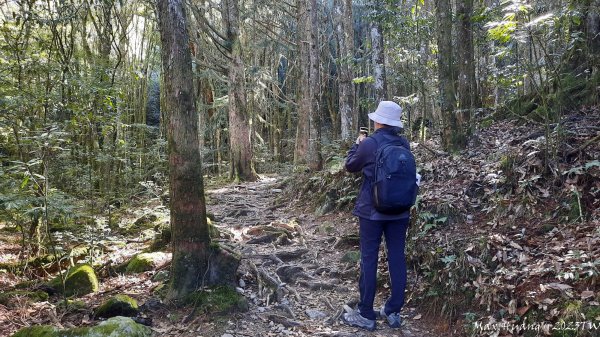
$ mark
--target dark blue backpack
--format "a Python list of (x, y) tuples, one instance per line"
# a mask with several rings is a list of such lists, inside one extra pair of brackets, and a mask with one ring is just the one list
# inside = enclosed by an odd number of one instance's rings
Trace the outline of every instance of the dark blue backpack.
[(385, 214), (399, 214), (408, 211), (415, 203), (418, 190), (416, 178), (416, 164), (415, 159), (409, 148), (404, 145), (407, 144), (400, 139), (387, 142), (378, 148), (376, 154), (375, 171), (374, 180), (372, 184), (372, 198), (374, 208), (379, 212)]

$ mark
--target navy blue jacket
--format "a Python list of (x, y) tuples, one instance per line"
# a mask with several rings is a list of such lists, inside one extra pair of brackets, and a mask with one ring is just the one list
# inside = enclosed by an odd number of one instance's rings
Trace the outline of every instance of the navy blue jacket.
[(346, 170), (350, 172), (358, 172), (362, 170), (363, 180), (361, 188), (352, 214), (362, 218), (373, 220), (395, 220), (404, 219), (409, 217), (409, 211), (399, 214), (393, 215), (383, 214), (376, 211), (372, 204), (372, 182), (374, 178), (375, 164), (375, 157), (378, 148), (393, 139), (401, 140), (408, 149), (409, 145), (405, 138), (397, 134), (402, 130), (396, 127), (385, 127), (377, 130), (359, 144), (355, 144), (349, 151), (346, 159), (345, 166)]

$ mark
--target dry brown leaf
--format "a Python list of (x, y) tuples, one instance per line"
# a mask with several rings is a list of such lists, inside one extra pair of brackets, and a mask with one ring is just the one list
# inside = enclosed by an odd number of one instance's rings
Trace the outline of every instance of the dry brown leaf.
[(586, 300), (584, 299), (593, 298), (595, 294), (593, 291), (590, 291), (586, 290), (581, 293), (581, 299)]
[(517, 314), (520, 316), (522, 316), (526, 314), (528, 310), (532, 307), (528, 306), (523, 306), (525, 307), (521, 307), (517, 309)]
[(509, 244), (511, 246), (514, 248), (521, 250), (523, 250), (523, 249), (520, 245), (513, 241), (510, 241)]
[(563, 291), (565, 291), (573, 288), (572, 287), (572, 286), (566, 284), (560, 283), (550, 283), (545, 285), (546, 288), (548, 288)]

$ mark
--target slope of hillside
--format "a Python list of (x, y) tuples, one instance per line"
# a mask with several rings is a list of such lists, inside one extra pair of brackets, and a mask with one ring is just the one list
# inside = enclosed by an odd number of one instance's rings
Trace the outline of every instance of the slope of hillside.
[[(600, 333), (600, 293), (598, 285), (600, 270), (600, 117), (598, 107), (591, 107), (566, 115), (560, 123), (548, 126), (511, 120), (482, 122), (487, 126), (475, 132), (466, 150), (455, 154), (444, 153), (436, 140), (412, 144), (423, 179), (420, 199), (414, 213), (407, 251), (415, 283), (411, 297), (417, 305), (439, 323), (440, 332), (477, 335), (500, 335), (510, 333), (515, 335), (596, 336)], [(360, 178), (341, 171), (339, 155), (331, 163), (332, 170), (299, 186), (290, 181), (292, 188), (301, 200), (318, 200), (314, 207), (319, 213), (337, 208), (349, 211), (355, 197)]]

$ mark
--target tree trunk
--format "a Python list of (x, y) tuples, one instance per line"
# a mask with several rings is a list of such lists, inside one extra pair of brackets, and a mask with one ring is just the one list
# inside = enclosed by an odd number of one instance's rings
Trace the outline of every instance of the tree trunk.
[(318, 101), (319, 89), (319, 59), (318, 36), (318, 26), (316, 0), (305, 1), (299, 0), (297, 5), (298, 17), (299, 44), (298, 42), (300, 70), (298, 106), (298, 121), (294, 159), (295, 165), (307, 165), (309, 169), (316, 171), (322, 169), (322, 160), (320, 150), (320, 117)]
[(309, 116), (309, 146), (307, 156), (308, 167), (312, 170), (317, 171), (322, 169), (321, 144), (321, 125), (322, 115), (319, 103), (321, 101), (320, 96), (320, 85), (321, 85), (319, 68), (320, 64), (319, 36), (318, 23), (318, 8), (316, 0), (310, 0), (310, 24), (311, 30), (310, 37), (310, 92), (311, 108)]
[(465, 143), (461, 138), (457, 117), (454, 112), (456, 103), (454, 82), (453, 69), (452, 36), (452, 16), (450, 0), (435, 0), (438, 25), (437, 30), (438, 34), (437, 38), (438, 50), (437, 56), (440, 98), (441, 104), (441, 112), (443, 124), (442, 136), (443, 145), (447, 150), (456, 149), (460, 143)]
[[(384, 38), (381, 24), (375, 18), (375, 22), (371, 22), (370, 33), (372, 52), (372, 61), (375, 98), (375, 103), (378, 104), (379, 102), (387, 99), (387, 83), (385, 66), (384, 47)], [(380, 1), (375, 1), (374, 5), (374, 11), (377, 16), (382, 10)]]
[(592, 72), (596, 72), (600, 71), (598, 68), (600, 65), (600, 0), (592, 0), (588, 9), (586, 20), (586, 35), (588, 46), (588, 56), (590, 59), (590, 63), (593, 68)]
[(245, 88), (244, 63), (242, 53), (242, 47), (239, 38), (240, 31), (239, 22), (239, 13), (238, 0), (227, 0), (224, 2), (226, 14), (227, 37), (231, 48), (228, 73), (229, 87), (228, 95), (229, 99), (229, 124), (230, 146), (230, 177), (238, 181), (256, 181), (257, 175), (253, 166), (253, 154), (251, 136), (250, 118), (248, 115)]
[(308, 117), (311, 105), (310, 97), (307, 91), (309, 87), (310, 73), (310, 60), (309, 56), (310, 40), (310, 32), (309, 17), (307, 1), (303, 0), (297, 0), (298, 52), (299, 76), (297, 89), (299, 87), (298, 96), (298, 121), (296, 133), (296, 138), (294, 156), (294, 165), (306, 164), (306, 156), (308, 149)]
[(232, 260), (228, 263), (222, 265), (223, 258), (228, 256), (219, 252), (211, 243), (207, 224), (198, 133), (198, 119), (194, 103), (191, 55), (189, 50), (186, 14), (181, 0), (158, 0), (157, 4), (162, 47), (161, 52), (166, 107), (169, 112), (167, 134), (169, 149), (171, 223), (173, 250), (171, 278), (168, 298), (179, 299), (205, 285), (234, 283), (236, 263)]
[(354, 124), (354, 90), (352, 81), (353, 79), (353, 55), (354, 43), (352, 7), (352, 0), (335, 0), (334, 4), (335, 8), (336, 28), (339, 42), (339, 107), (341, 136), (342, 140), (351, 140), (353, 133), (352, 127)]
[(462, 1), (457, 1), (457, 59), (461, 61), (458, 67), (459, 72), (458, 77), (458, 85), (459, 111), (457, 115), (458, 123), (463, 129), (457, 131), (464, 133), (466, 135), (470, 135), (470, 121), (472, 110), (476, 107), (477, 101), (477, 86), (475, 77), (474, 52), (471, 17), (473, 12), (473, 0), (464, 0)]

